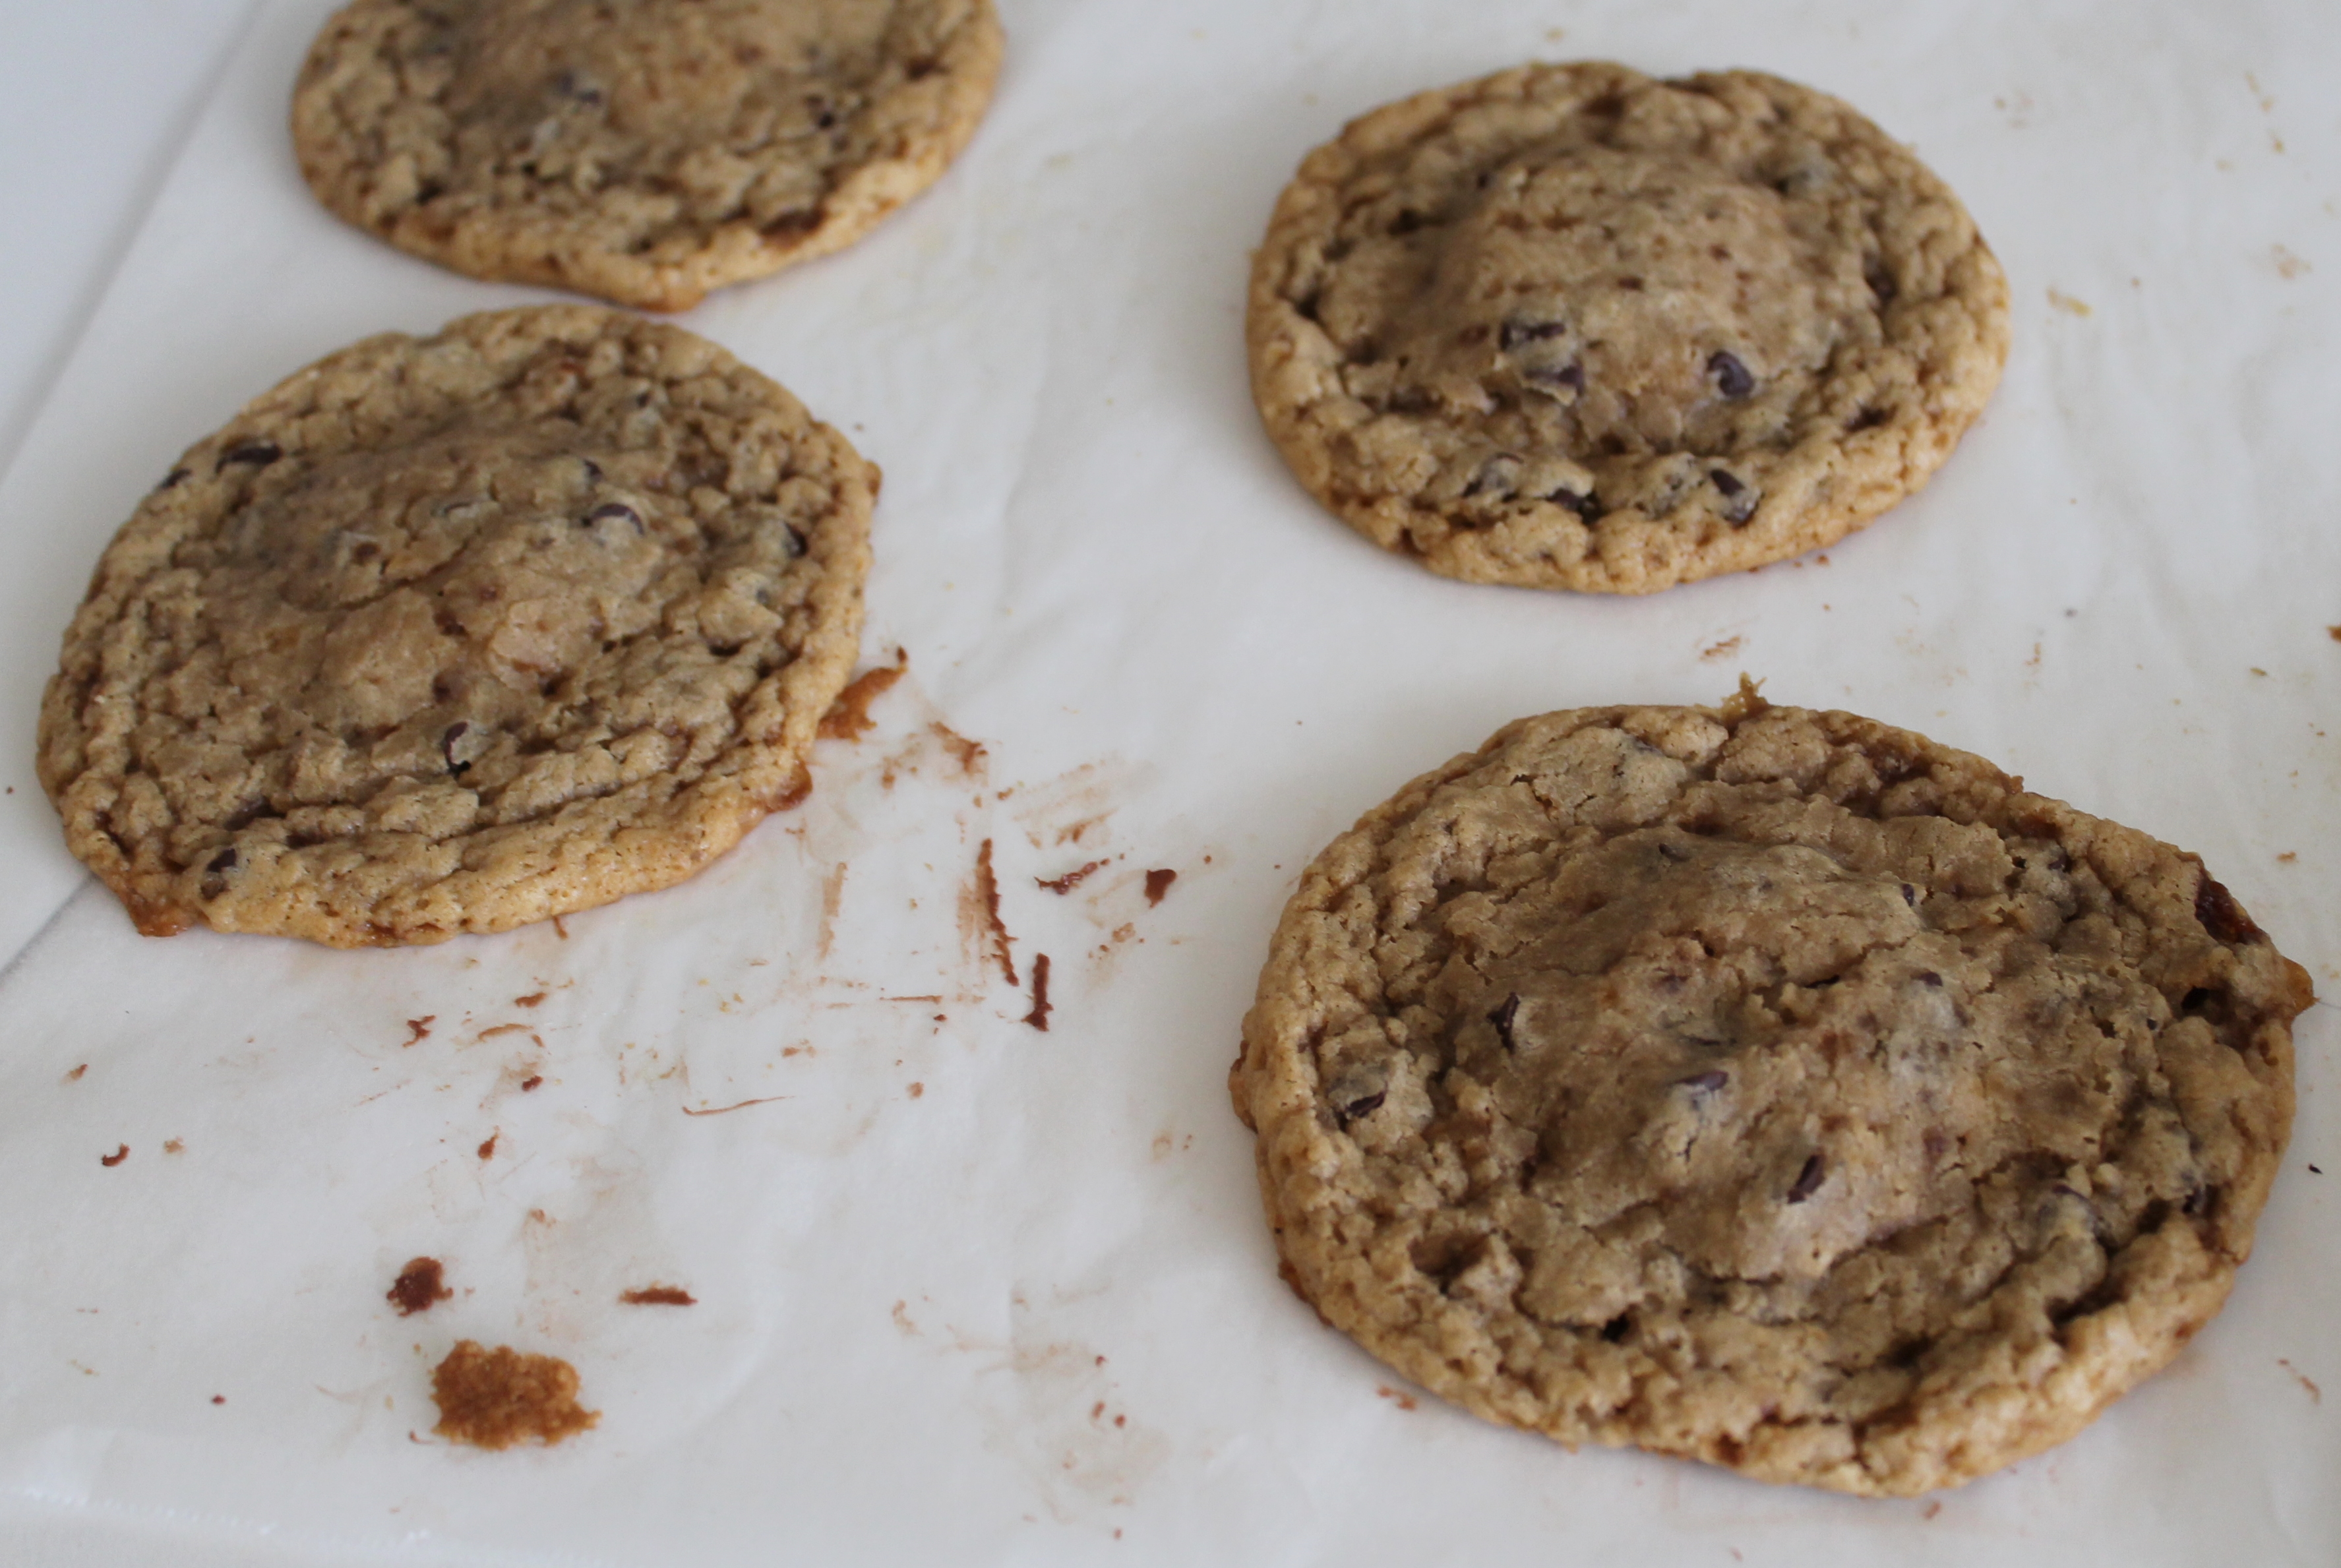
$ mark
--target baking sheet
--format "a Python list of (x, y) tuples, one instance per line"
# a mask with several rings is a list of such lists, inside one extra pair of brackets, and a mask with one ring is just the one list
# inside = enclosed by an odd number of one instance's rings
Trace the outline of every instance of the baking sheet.
[[(1988, 755), (2042, 789), (2196, 849), (2324, 987), (2341, 982), (2335, 905), (2341, 474), (2330, 460), (2341, 309), (2341, 14), (2318, 3), (1426, 5), (1002, 0), (1011, 49), (995, 109), (938, 188), (847, 253), (717, 297), (682, 320), (780, 378), (886, 468), (864, 659), (909, 665), (859, 743), (823, 742), (813, 798), (687, 886), (499, 938), (353, 955), (204, 932), (145, 941), (65, 855), (31, 772), (32, 717), (65, 620), (105, 538), (184, 446), (287, 372), (364, 333), (544, 295), (447, 277), (335, 223), (302, 190), (281, 127), (289, 79), (325, 5), (284, 0), (255, 22), (0, 494), (0, 1525), (51, 1549), (338, 1563), (1197, 1562), (1957, 1563), (2329, 1563), (2341, 1556), (2340, 1446), (2321, 1389), (2341, 1387), (2330, 1007), (2300, 1020), (2301, 1119), (2253, 1262), (2226, 1314), (2164, 1374), (2065, 1448), (1931, 1503), (1866, 1503), (1781, 1489), (1634, 1454), (1566, 1453), (1421, 1398), (1316, 1321), (1279, 1283), (1223, 1077), (1269, 928), (1307, 857), (1400, 782), (1524, 712), (1614, 700), (1716, 700), (1745, 669), (1778, 700), (1848, 707)], [(1630, 602), (1464, 587), (1379, 554), (1317, 510), (1283, 472), (1247, 401), (1239, 329), (1247, 253), (1299, 156), (1378, 102), (1528, 58), (1589, 55), (1666, 74), (1734, 64), (1778, 71), (1862, 105), (1959, 189), (2010, 272), (2017, 343), (1997, 402), (1929, 490), (1827, 555)], [(433, 1440), (427, 1369), (461, 1336), (566, 1356), (602, 1425), (560, 1449), (484, 1454)], [(401, 1319), (384, 1292), (412, 1255), (443, 1259), (455, 1298)], [(988, 842), (1015, 983), (971, 894)], [(624, 1289), (682, 1287), (692, 1307), (625, 1306)], [(1049, 1029), (1030, 1025), (1039, 954), (1051, 956)], [(1104, 862), (1061, 896), (1039, 882)]]

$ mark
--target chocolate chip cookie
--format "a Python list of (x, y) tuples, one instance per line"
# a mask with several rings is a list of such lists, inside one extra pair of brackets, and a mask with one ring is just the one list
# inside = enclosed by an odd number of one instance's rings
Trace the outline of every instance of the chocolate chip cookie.
[(1279, 925), (1230, 1083), (1239, 1114), (1257, 1130), (1260, 1184), (1288, 1279), (1325, 1317), (1398, 1370), (1480, 1415), (1552, 1435), (1698, 1458), (1760, 1478), (1879, 1495), (1955, 1485), (2063, 1440), (2169, 1359), (2219, 1308), (2251, 1244), (2293, 1115), (2291, 1018), (2312, 1000), (2308, 981), (2192, 855), (2036, 795), (1982, 760), (1872, 720), (1741, 700), (1727, 707), (1581, 709), (1524, 720), (1404, 789), (1318, 857)]
[(474, 314), (426, 339), (385, 333), (334, 354), (264, 394), (180, 460), (113, 540), (71, 624), (41, 711), (37, 765), (74, 851), (123, 899), (142, 932), (167, 936), (190, 925), (297, 936), (336, 946), (417, 943), (503, 928), (680, 881), (730, 848), (759, 818), (803, 796), (814, 729), (855, 659), (877, 471), (770, 379), (689, 332), (582, 304)]
[(1839, 539), (1918, 487), (1945, 460), (1995, 388), (2008, 342), (2003, 272), (1950, 190), (1869, 121), (1837, 99), (1768, 75), (1738, 71), (1660, 82), (1612, 64), (1523, 67), (1410, 98), (1368, 114), (1308, 157), (1279, 202), (1252, 270), (1247, 332), (1254, 393), (1270, 436), (1308, 491), (1375, 542), (1462, 580), (1632, 594), (1788, 557)]
[(684, 310), (709, 290), (842, 248), (935, 180), (971, 138), (992, 92), (1003, 41), (991, 0), (356, 0), (328, 22), (311, 49), (294, 95), (292, 134), (304, 177), (331, 211), (402, 248), (475, 277), (552, 284), (649, 309)]

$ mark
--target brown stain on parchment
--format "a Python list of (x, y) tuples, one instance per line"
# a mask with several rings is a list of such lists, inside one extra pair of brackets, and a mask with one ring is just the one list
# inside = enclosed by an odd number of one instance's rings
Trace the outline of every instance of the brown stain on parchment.
[(1009, 987), (1017, 987), (1021, 979), (1011, 951), (1011, 938), (1000, 913), (1000, 891), (993, 867), (994, 840), (986, 837), (980, 845), (973, 877), (961, 889), (960, 903), (961, 926), (963, 943), (977, 957), (979, 968), (989, 962), (997, 962)]

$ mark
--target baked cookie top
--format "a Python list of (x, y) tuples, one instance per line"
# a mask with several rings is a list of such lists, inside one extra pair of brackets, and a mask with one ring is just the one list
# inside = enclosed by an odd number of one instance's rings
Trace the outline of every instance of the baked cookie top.
[(121, 897), (142, 932), (168, 936), (194, 922), (346, 946), (426, 942), (515, 926), (682, 880), (729, 848), (761, 817), (803, 796), (814, 729), (856, 657), (876, 470), (771, 380), (687, 331), (582, 304), (466, 316), (428, 340), (393, 333), (368, 339), (292, 376), (187, 452), (105, 551), (42, 704), (37, 765), (74, 851)]
[(1230, 1083), (1239, 1114), (1257, 1130), (1260, 1182), (1288, 1278), (1323, 1316), (1400, 1372), (1480, 1415), (1551, 1434), (1698, 1458), (1761, 1478), (1883, 1495), (1955, 1485), (2064, 1439), (2169, 1358), (2222, 1305), (2276, 1173), (2293, 1113), (2291, 1018), (2312, 999), (2308, 984), (2192, 855), (2032, 793), (1981, 759), (1852, 715), (1764, 707), (1758, 699), (1727, 707), (1581, 709), (1524, 720), (1401, 790), (1317, 858), (1279, 925)]
[(684, 310), (708, 291), (842, 248), (934, 181), (971, 136), (992, 92), (1003, 41), (991, 0), (354, 0), (323, 28), (300, 74), (291, 114), (294, 147), (306, 180), (331, 211), (408, 251), (475, 277), (552, 284), (649, 309)]
[(1374, 541), (1462, 580), (1634, 594), (1792, 556), (1843, 537), (1926, 481), (1987, 402), (2007, 354), (2007, 288), (2001, 270), (1953, 193), (1870, 122), (1837, 99), (1768, 75), (1740, 71), (1660, 82), (1612, 64), (1529, 66), (1418, 95), (1368, 114), (1308, 157), (1279, 202), (1252, 270), (1247, 333), (1254, 394), (1271, 438), (1309, 491)]

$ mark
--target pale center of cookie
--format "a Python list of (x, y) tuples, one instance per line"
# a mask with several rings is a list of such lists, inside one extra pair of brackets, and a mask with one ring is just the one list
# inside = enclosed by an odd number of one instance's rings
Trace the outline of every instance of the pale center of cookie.
[[(1816, 848), (1715, 840), (1669, 827), (1629, 834), (1575, 861), (1537, 901), (1536, 942), (1485, 968), (1487, 1039), (1462, 1057), (1515, 1125), (1537, 1130), (1539, 1170), (1529, 1190), (1579, 1225), (1597, 1231), (1648, 1216), (1673, 1254), (1719, 1279), (1815, 1278), (1840, 1258), (1955, 1206), (1966, 1185), (2016, 1150), (2072, 1146), (2109, 1120), (2123, 1084), (2118, 1048), (2080, 1015), (2070, 1022), (1994, 993), (2006, 978), (1950, 934), (1929, 929), (1902, 882), (1850, 872)], [(1986, 1055), (1977, 1040), (2004, 1041), (2006, 1054)]]
[(534, 123), (540, 115), (589, 114), (632, 135), (655, 139), (726, 129), (758, 85), (777, 75), (812, 75), (861, 65), (882, 35), (892, 7), (861, 0), (701, 0), (686, 6), (633, 0), (543, 0), (475, 6), (454, 35), (458, 71), (448, 102), (460, 115), (483, 114)]
[(1855, 265), (1832, 266), (1798, 231), (1778, 192), (1694, 159), (1594, 146), (1522, 155), (1489, 172), (1477, 203), (1446, 230), (1421, 313), (1400, 352), (1410, 380), (1456, 414), (1484, 411), (1502, 403), (1540, 405), (1559, 414), (1566, 444), (1582, 452), (1706, 451), (1745, 427), (1748, 404), (1757, 400), (1786, 413), (1825, 364), (1838, 336), (1839, 303), (1862, 287)]

